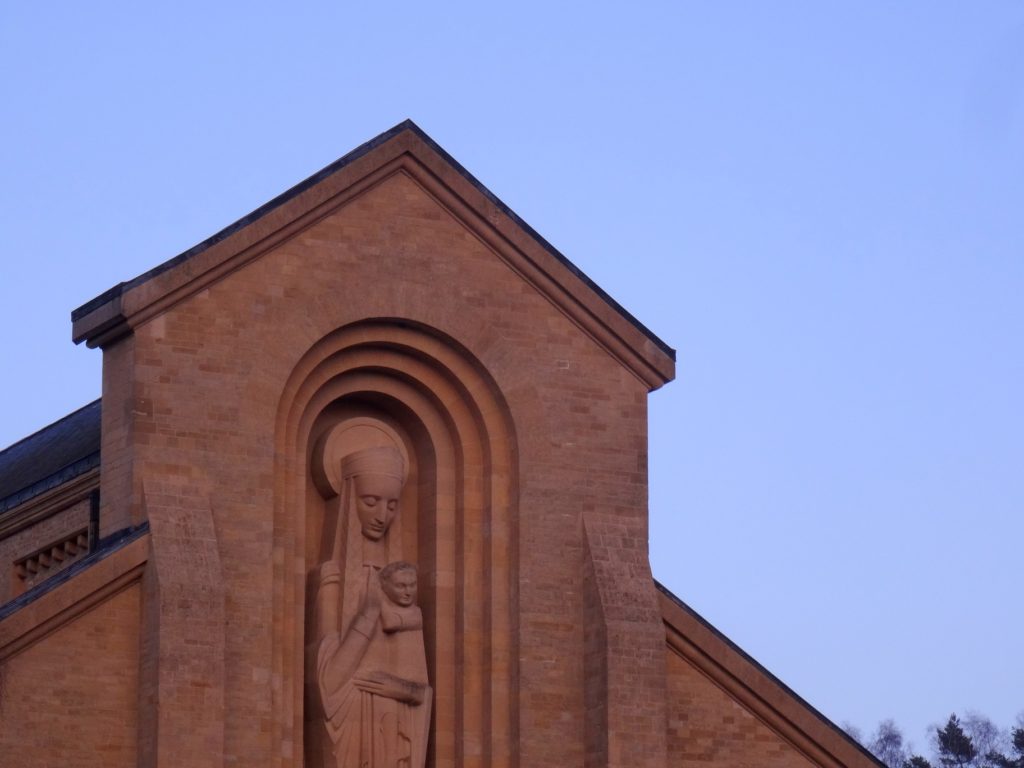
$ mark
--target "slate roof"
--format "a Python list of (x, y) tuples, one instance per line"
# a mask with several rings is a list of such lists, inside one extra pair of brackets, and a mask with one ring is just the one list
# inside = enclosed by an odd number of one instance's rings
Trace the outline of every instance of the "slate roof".
[(0, 514), (39, 494), (58, 486), (98, 466), (100, 458), (101, 400), (98, 399), (48, 426), (0, 451)]

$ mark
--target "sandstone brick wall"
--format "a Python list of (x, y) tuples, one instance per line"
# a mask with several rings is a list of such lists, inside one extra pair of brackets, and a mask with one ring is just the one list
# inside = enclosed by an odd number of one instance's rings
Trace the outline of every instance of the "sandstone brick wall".
[(136, 766), (136, 754), (140, 588), (137, 584), (122, 591), (0, 664), (0, 765), (21, 768), (52, 768), (59, 766), (82, 768), (111, 768)]
[[(285, 708), (272, 695), (274, 637), (293, 630), (290, 617), (274, 616), (274, 591), (295, 586), (274, 583), (275, 420), (285, 383), (301, 356), (328, 333), (364, 318), (393, 317), (434, 329), (466, 348), (493, 377), (508, 405), (517, 440), (517, 539), (508, 544), (519, 552), (517, 629), (518, 709), (515, 715), (520, 765), (582, 765), (586, 742), (583, 646), (583, 518), (589, 518), (597, 597), (609, 622), (609, 644), (620, 656), (606, 672), (616, 686), (609, 705), (607, 738), (618, 765), (644, 765), (664, 751), (663, 714), (660, 617), (651, 592), (646, 553), (646, 386), (407, 175), (398, 173), (268, 253), (136, 329), (134, 335), (105, 352), (114, 364), (105, 368), (104, 420), (118, 418), (118, 437), (104, 431), (103, 524), (115, 529), (131, 523), (132, 510), (143, 508), (147, 477), (159, 478), (173, 496), (172, 486), (207, 488), (226, 594), (224, 753), (227, 759), (248, 765), (267, 765), (267, 755), (298, 751)], [(471, 740), (447, 748), (463, 751), (467, 767), (491, 760), (481, 743)], [(285, 743), (271, 744), (271, 731), (252, 724), (279, 721)], [(196, 713), (180, 712), (182, 730)], [(187, 638), (189, 630), (164, 630)], [(513, 606), (489, 606), (497, 614)]]
[(675, 768), (698, 768), (704, 766), (728, 766), (732, 768), (807, 768), (815, 765), (744, 708), (670, 648), (666, 653), (669, 701), (668, 734), (669, 764)]
[[(75, 333), (104, 347), (101, 534), (148, 522), (150, 535), (124, 548), (123, 561), (76, 575), (103, 603), (13, 656), (0, 667), (0, 765), (13, 753), (22, 765), (298, 768), (303, 762), (304, 655), (308, 575), (317, 567), (323, 500), (308, 479), (316, 421), (339, 410), (367, 408), (405, 430), (423, 476), (409, 556), (419, 560), (428, 664), (435, 690), (430, 768), (627, 768), (710, 765), (743, 768), (805, 768), (809, 754), (828, 768), (871, 765), (826, 723), (688, 612), (654, 589), (647, 556), (647, 393), (673, 376), (670, 353), (624, 318), (423, 141), (405, 131), (246, 225), (87, 310)], [(108, 600), (102, 592), (141, 578)]]

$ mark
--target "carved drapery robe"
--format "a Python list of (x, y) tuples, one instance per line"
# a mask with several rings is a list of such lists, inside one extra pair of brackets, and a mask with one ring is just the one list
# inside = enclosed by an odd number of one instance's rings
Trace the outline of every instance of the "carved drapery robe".
[[(324, 638), (318, 651), (317, 672), (328, 731), (338, 768), (421, 768), (425, 762), (431, 710), (432, 691), (427, 682), (421, 615), (418, 607), (402, 608), (385, 604), (381, 615), (372, 624), (358, 616), (346, 637), (335, 633)], [(380, 671), (417, 689), (422, 703), (413, 704), (361, 689), (357, 681)], [(327, 682), (329, 665), (349, 663), (359, 656), (351, 676), (341, 684), (332, 688)]]

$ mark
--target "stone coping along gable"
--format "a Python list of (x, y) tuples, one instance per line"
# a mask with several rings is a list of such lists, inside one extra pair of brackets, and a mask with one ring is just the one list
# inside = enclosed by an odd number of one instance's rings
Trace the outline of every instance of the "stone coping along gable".
[[(874, 756), (659, 582), (655, 581), (665, 629), (668, 651), (694, 668), (730, 699), (763, 723), (791, 748), (811, 764), (825, 768), (885, 768)], [(715, 739), (719, 743), (726, 741), (728, 737), (724, 732)]]
[(400, 169), (411, 175), (484, 240), (496, 253), (653, 391), (674, 378), (675, 351), (626, 311), (570, 261), (528, 225), (409, 119), (356, 149), (203, 242), (134, 279), (120, 283), (72, 312), (73, 341), (93, 347), (106, 345), (325, 216), (354, 197)]

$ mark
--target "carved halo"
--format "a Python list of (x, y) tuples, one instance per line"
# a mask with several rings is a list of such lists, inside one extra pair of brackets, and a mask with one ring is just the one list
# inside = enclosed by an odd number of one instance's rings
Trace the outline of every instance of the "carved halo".
[(404, 442), (394, 429), (382, 421), (369, 417), (356, 417), (343, 420), (329, 429), (319, 438), (314, 446), (311, 463), (311, 474), (318, 491), (326, 500), (338, 495), (343, 487), (342, 460), (348, 454), (368, 448), (389, 447), (399, 450), (408, 473), (409, 467), (409, 456)]

